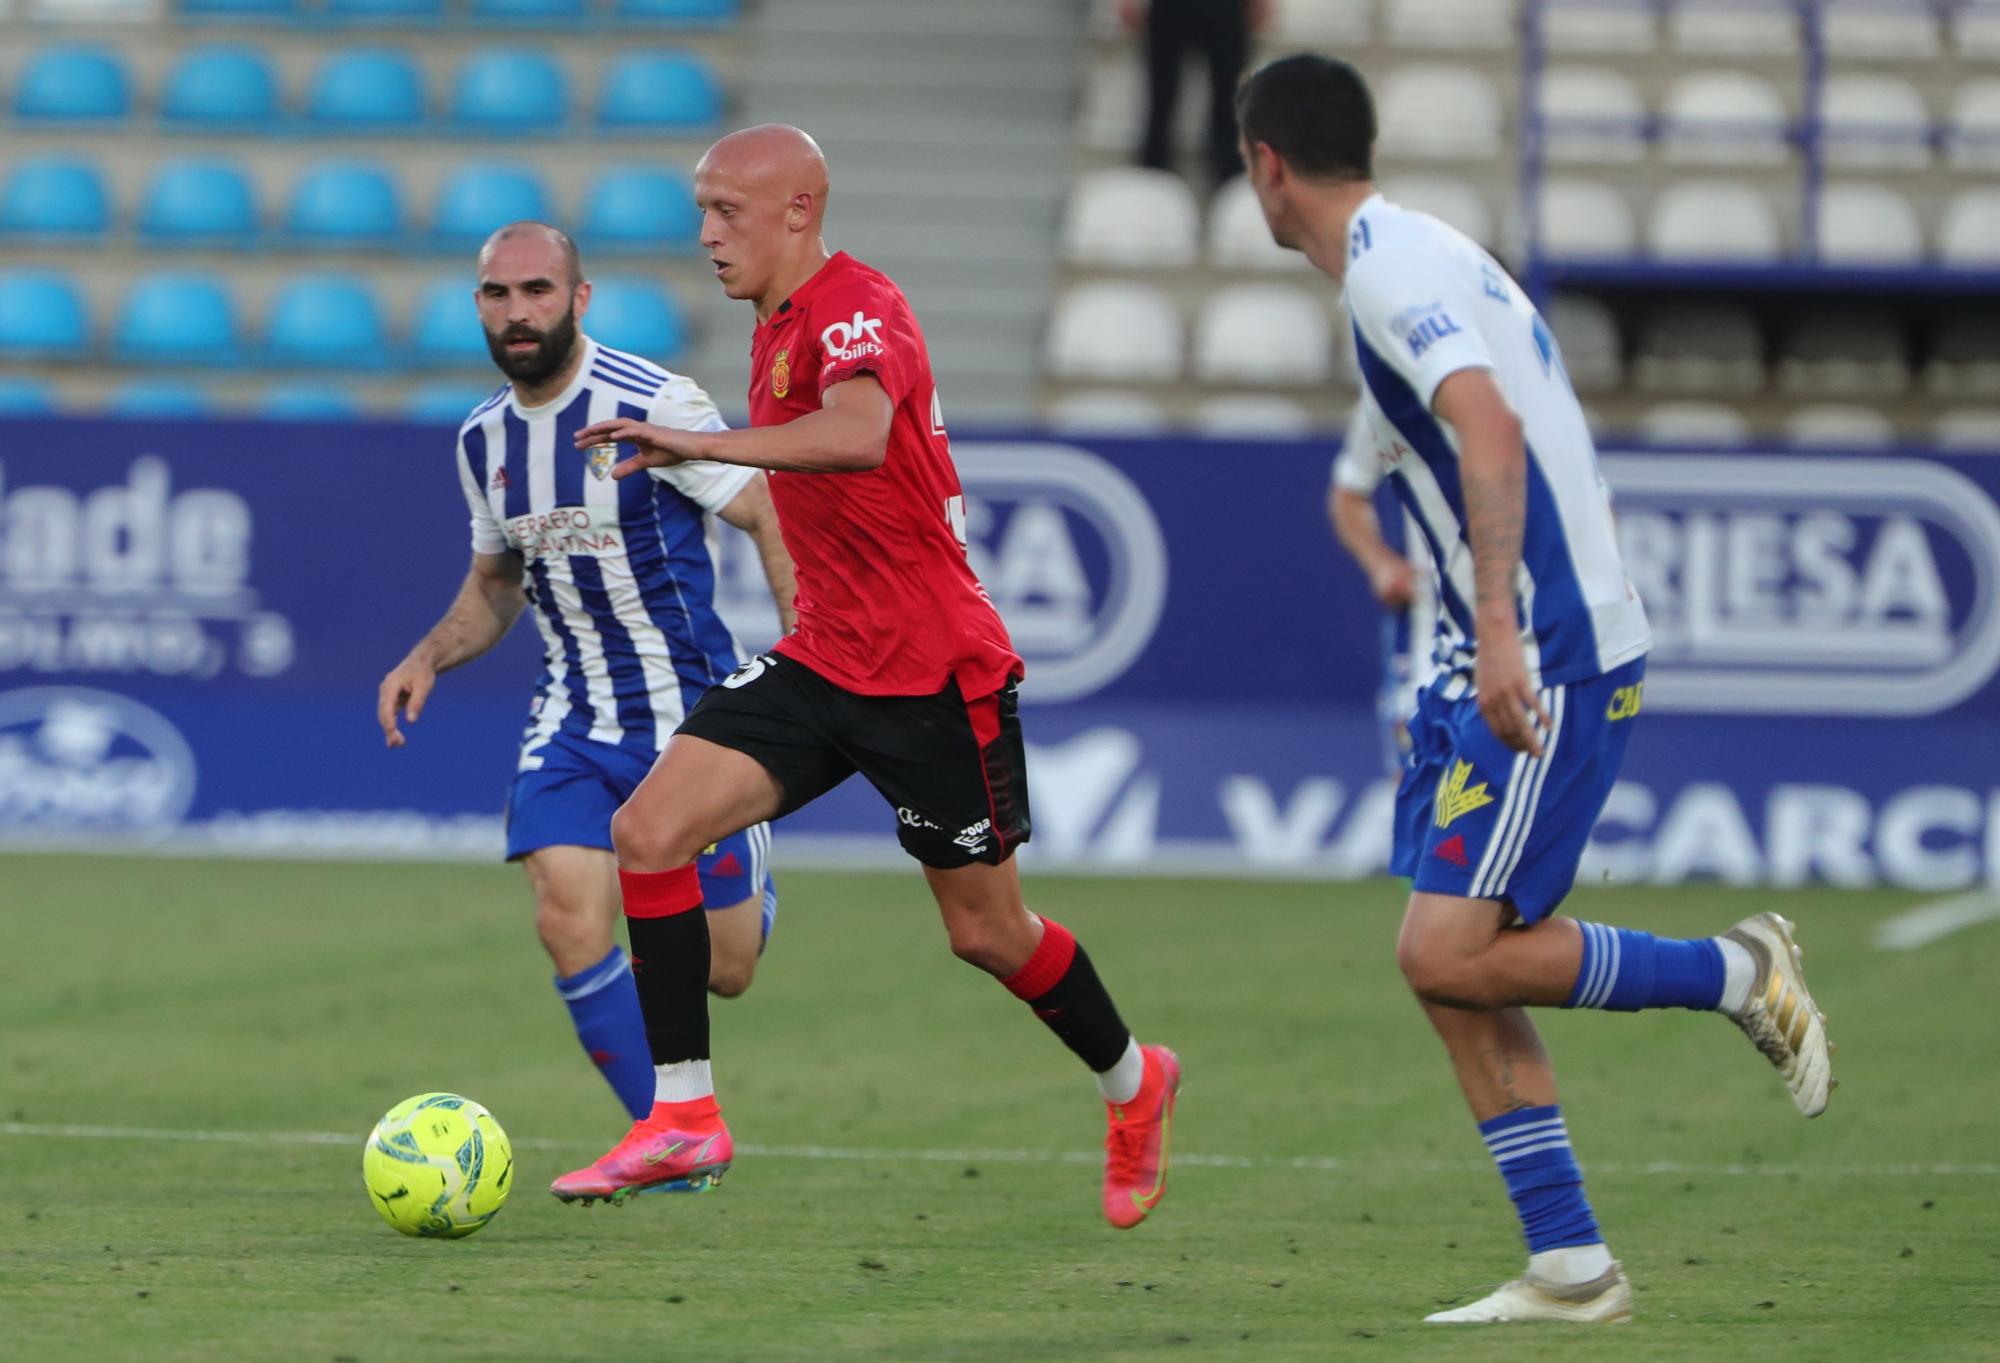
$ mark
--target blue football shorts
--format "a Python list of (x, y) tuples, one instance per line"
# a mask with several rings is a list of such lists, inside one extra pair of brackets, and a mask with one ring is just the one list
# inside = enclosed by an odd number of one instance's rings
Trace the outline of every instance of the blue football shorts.
[(1572, 887), (1587, 840), (1617, 777), (1628, 738), (1643, 697), (1644, 657), (1597, 677), (1542, 689), (1538, 694), (1553, 723), (1539, 759), (1511, 751), (1491, 732), (1472, 695), (1446, 700), (1437, 693), (1445, 678), (1422, 692), (1410, 725), (1411, 749), (1397, 793), (1392, 873), (1410, 878), (1416, 891), (1509, 902), (1524, 922), (1533, 923), (1555, 911)]
[[(653, 755), (560, 733), (534, 750), (540, 766), (518, 771), (509, 790), (506, 807), (507, 860), (515, 860), (544, 847), (567, 845), (612, 850), (611, 817), (643, 780), (653, 764)], [(766, 936), (776, 909), (776, 889), (769, 865), (772, 840), (770, 825), (762, 822), (718, 842), (697, 860), (704, 905), (711, 910), (731, 907), (761, 893)]]

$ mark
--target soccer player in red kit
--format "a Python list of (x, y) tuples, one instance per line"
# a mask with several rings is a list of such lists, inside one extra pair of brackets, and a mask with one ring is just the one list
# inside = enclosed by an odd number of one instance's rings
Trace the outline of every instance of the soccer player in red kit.
[(1083, 949), (1067, 929), (1026, 909), (1012, 855), (1031, 829), (1015, 688), (1023, 666), (965, 555), (963, 502), (922, 334), (903, 294), (885, 275), (823, 244), (827, 165), (811, 137), (776, 124), (730, 134), (710, 148), (695, 171), (703, 240), (727, 296), (754, 302), (758, 320), (752, 343), (751, 429), (697, 434), (619, 418), (579, 431), (579, 448), (617, 442), (637, 451), (617, 466), (618, 477), (691, 459), (763, 468), (797, 574), (796, 630), (703, 696), (612, 824), (636, 976), (657, 1075), (655, 1109), (602, 1159), (553, 1183), (562, 1200), (622, 1199), (634, 1191), (707, 1189), (729, 1165), (733, 1150), (712, 1085), (706, 991), (710, 946), (694, 862), (705, 847), (741, 828), (797, 809), (859, 772), (894, 806), (902, 846), (922, 864), (956, 955), (1001, 979), (1094, 1071), (1109, 1114), (1103, 1211), (1116, 1227), (1137, 1225), (1163, 1194), (1179, 1064), (1170, 1049), (1136, 1044)]

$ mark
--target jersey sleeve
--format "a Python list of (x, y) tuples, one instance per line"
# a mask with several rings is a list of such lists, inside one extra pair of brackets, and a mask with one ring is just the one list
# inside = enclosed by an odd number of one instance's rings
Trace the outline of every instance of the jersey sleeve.
[(492, 556), (507, 552), (508, 545), (491, 505), (473, 472), (462, 434), (457, 445), (456, 457), (461, 485), (470, 516), (471, 546), (475, 554)]
[(1381, 458), (1376, 445), (1374, 429), (1364, 404), (1357, 404), (1348, 424), (1341, 448), (1332, 466), (1332, 482), (1338, 488), (1364, 496), (1372, 496), (1382, 481), (1384, 474)]
[(1456, 263), (1447, 257), (1407, 246), (1381, 246), (1364, 252), (1349, 265), (1345, 294), (1349, 312), (1366, 346), (1411, 387), (1427, 411), (1439, 385), (1452, 373), (1469, 368), (1493, 368), (1491, 353), (1476, 326), (1476, 300), (1458, 281)]
[(921, 362), (921, 342), (906, 300), (892, 287), (866, 277), (842, 279), (813, 302), (812, 325), (819, 329), (815, 342), (821, 359), (817, 386), (822, 397), (829, 387), (866, 373), (874, 376), (894, 404), (900, 404), (913, 388)]
[[(692, 461), (649, 470), (652, 477), (674, 488), (709, 513), (721, 511), (755, 476), (756, 469), (708, 461)], [(725, 430), (727, 426), (709, 395), (691, 379), (677, 375), (662, 387), (649, 406), (648, 419), (651, 424), (685, 430), (709, 432)]]

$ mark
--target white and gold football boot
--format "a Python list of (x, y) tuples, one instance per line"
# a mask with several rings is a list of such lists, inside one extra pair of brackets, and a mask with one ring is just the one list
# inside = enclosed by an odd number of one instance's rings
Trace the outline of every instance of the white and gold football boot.
[(1746, 1003), (1733, 1019), (1784, 1078), (1797, 1107), (1809, 1119), (1823, 1113), (1835, 1084), (1830, 1059), (1835, 1048), (1827, 1040), (1824, 1014), (1819, 1011), (1803, 979), (1802, 952), (1792, 937), (1793, 924), (1776, 913), (1766, 912), (1741, 921), (1724, 935), (1750, 952), (1756, 971)]
[(1531, 1273), (1505, 1284), (1487, 1296), (1465, 1306), (1430, 1314), (1425, 1322), (1450, 1324), (1549, 1321), (1577, 1323), (1626, 1323), (1632, 1319), (1632, 1290), (1619, 1262), (1613, 1261), (1609, 1269), (1593, 1281), (1574, 1285), (1561, 1285), (1541, 1280)]

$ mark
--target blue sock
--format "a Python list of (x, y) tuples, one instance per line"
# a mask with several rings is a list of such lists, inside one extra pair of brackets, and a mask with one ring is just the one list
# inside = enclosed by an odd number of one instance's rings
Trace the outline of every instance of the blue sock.
[(1517, 1212), (1531, 1254), (1559, 1248), (1601, 1243), (1602, 1236), (1583, 1191), (1581, 1170), (1575, 1161), (1558, 1105), (1523, 1108), (1479, 1123), (1479, 1129), (1500, 1171)]
[(1584, 938), (1580, 973), (1564, 1006), (1626, 1011), (1672, 1007), (1711, 1011), (1721, 1005), (1726, 971), (1721, 951), (1714, 939), (1683, 940), (1659, 938), (1644, 932), (1579, 921)]
[(571, 977), (555, 979), (555, 987), (567, 1005), (580, 1042), (635, 1120), (645, 1117), (652, 1110), (655, 1088), (655, 1072), (635, 983), (624, 951), (616, 944), (603, 960)]

